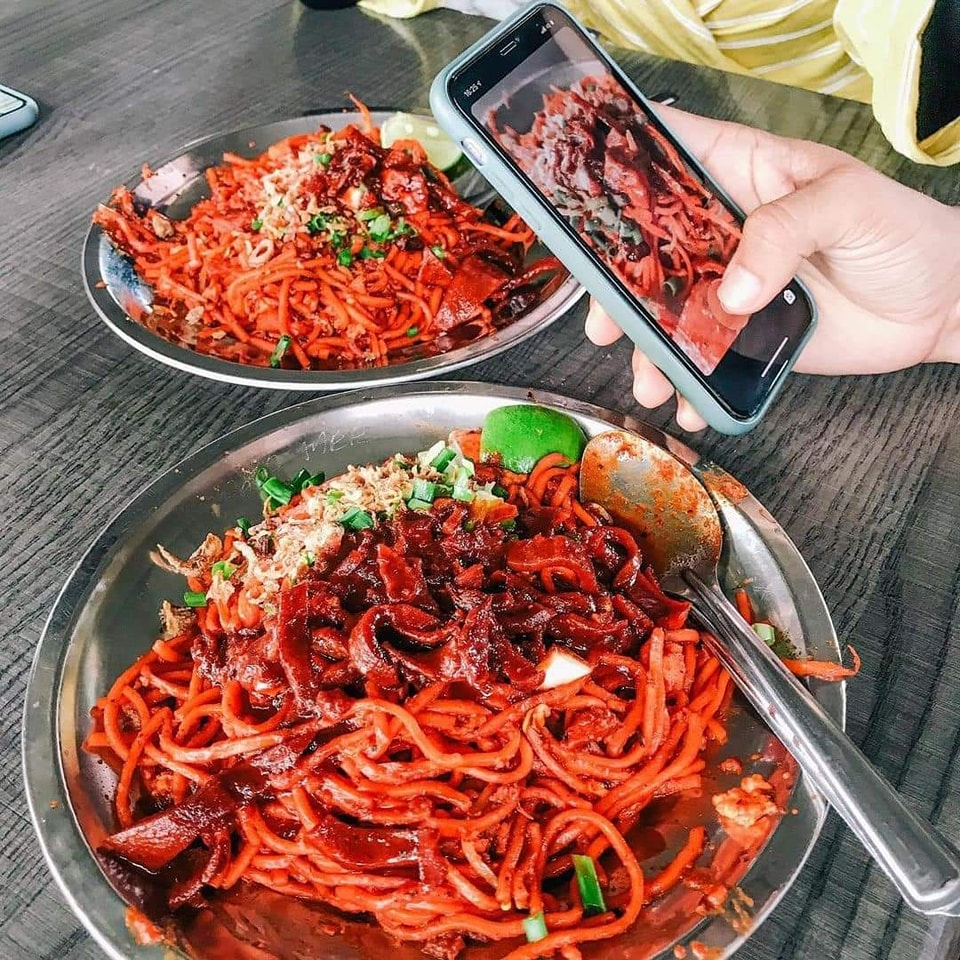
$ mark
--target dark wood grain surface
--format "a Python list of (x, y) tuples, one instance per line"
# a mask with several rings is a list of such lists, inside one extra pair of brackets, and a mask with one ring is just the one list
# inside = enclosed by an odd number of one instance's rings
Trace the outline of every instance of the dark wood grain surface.
[[(83, 292), (77, 266), (90, 211), (145, 160), (158, 163), (184, 143), (212, 132), (340, 105), (349, 89), (371, 104), (423, 109), (434, 72), (483, 31), (485, 23), (442, 12), (404, 23), (377, 20), (355, 11), (322, 13), (285, 0), (233, 0), (229, 3), (7, 0), (0, 4), (0, 81), (35, 96), (42, 111), (38, 126), (0, 144), (0, 613), (0, 957), (11, 960), (102, 956), (54, 887), (33, 836), (22, 793), (19, 736), (23, 694), (33, 651), (58, 588), (98, 529), (150, 478), (231, 427), (304, 397), (221, 385), (161, 367), (121, 343), (97, 320)], [(960, 613), (960, 370), (929, 366), (883, 377), (825, 379), (794, 376), (768, 419), (746, 439), (700, 435), (691, 442), (740, 477), (783, 523), (821, 584), (842, 638), (855, 643), (864, 659), (863, 673), (849, 686), (849, 727), (853, 737), (923, 816), (931, 818), (953, 842), (960, 840)], [(957, 960), (960, 943), (956, 921), (926, 921), (910, 914), (846, 829), (832, 818), (790, 894), (739, 955), (746, 960)], [(905, 182), (949, 202), (960, 202), (959, 172), (913, 166), (890, 151), (865, 106), (631, 55), (625, 65), (649, 93), (672, 89), (690, 109), (840, 146)], [(623, 411), (633, 411), (626, 346), (598, 351), (584, 341), (580, 309), (547, 332), (465, 374), (471, 378), (548, 388)], [(667, 426), (669, 410), (650, 417)]]

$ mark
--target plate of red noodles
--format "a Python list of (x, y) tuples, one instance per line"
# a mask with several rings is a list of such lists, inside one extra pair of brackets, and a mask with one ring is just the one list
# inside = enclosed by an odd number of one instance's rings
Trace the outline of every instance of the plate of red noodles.
[[(310, 957), (466, 960), (615, 957), (717, 959), (730, 956), (775, 907), (805, 862), (828, 809), (705, 645), (686, 604), (663, 593), (635, 535), (579, 495), (576, 435), (584, 440), (616, 427), (641, 432), (699, 473), (717, 502), (727, 533), (720, 580), (756, 628), (800, 675), (828, 675), (841, 656), (828, 612), (810, 571), (783, 531), (740, 483), (672, 438), (622, 416), (562, 397), (482, 384), (439, 382), (316, 399), (263, 418), (204, 448), (145, 488), (110, 524), (78, 564), (52, 611), (36, 655), (24, 720), (24, 772), (30, 809), (48, 864), (73, 910), (110, 957), (287, 960)], [(521, 462), (488, 440), (485, 427), (503, 406), (557, 426), (564, 445)], [(844, 685), (816, 682), (811, 692), (842, 723)]]
[(205, 138), (121, 186), (94, 213), (82, 256), (84, 283), (94, 309), (116, 335), (155, 360), (211, 379), (278, 389), (338, 390), (418, 379), (456, 369), (509, 348), (562, 316), (583, 294), (583, 289), (464, 159), (446, 174), (432, 164), (421, 141), (406, 138), (382, 146), (379, 126), (392, 115), (357, 104), (358, 110), (320, 113)]

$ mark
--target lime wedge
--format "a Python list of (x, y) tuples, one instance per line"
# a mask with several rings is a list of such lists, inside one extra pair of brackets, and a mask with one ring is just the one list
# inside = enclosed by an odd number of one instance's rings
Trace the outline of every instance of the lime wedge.
[(443, 132), (432, 117), (428, 116), (398, 112), (387, 118), (380, 127), (381, 143), (384, 147), (389, 147), (398, 140), (411, 139), (419, 141), (425, 149), (429, 162), (442, 171), (446, 172), (456, 166), (464, 156), (458, 145)]
[(577, 423), (569, 416), (556, 410), (536, 405), (519, 404), (496, 408), (488, 413), (482, 426), (480, 443), (482, 460), (498, 459), (505, 469), (518, 473), (529, 473), (542, 457), (551, 453), (560, 453), (570, 464), (580, 459), (586, 442), (583, 432)]

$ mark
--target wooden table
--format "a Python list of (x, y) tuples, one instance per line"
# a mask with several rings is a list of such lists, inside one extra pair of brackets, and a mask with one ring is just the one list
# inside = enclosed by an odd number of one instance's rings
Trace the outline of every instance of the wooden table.
[[(42, 119), (32, 130), (0, 144), (0, 474), (3, 492), (0, 542), (0, 957), (14, 960), (102, 956), (54, 887), (33, 836), (21, 788), (19, 736), (24, 685), (44, 618), (70, 569), (98, 530), (147, 480), (230, 428), (304, 397), (225, 386), (160, 367), (131, 350), (99, 323), (83, 292), (78, 270), (80, 245), (94, 206), (145, 161), (159, 162), (181, 145), (205, 134), (342, 104), (349, 89), (372, 105), (425, 108), (429, 82), (438, 69), (484, 30), (484, 22), (442, 12), (405, 23), (380, 21), (355, 11), (321, 13), (287, 0), (233, 0), (229, 3), (7, 0), (0, 9), (0, 79), (37, 97)], [(864, 669), (849, 688), (849, 730), (868, 755), (923, 816), (930, 818), (954, 841), (960, 840), (960, 709), (960, 536), (960, 375), (954, 367), (929, 366), (883, 377), (822, 379), (794, 376), (765, 424), (745, 439), (700, 435), (693, 443), (738, 475), (784, 524), (821, 584), (843, 639), (856, 643)], [(960, 956), (958, 924), (912, 917), (845, 828), (833, 817), (791, 892), (740, 954), (746, 960), (928, 960)], [(667, 62), (629, 55), (625, 64), (648, 92), (673, 90), (690, 109), (840, 146), (910, 184), (947, 201), (960, 201), (958, 171), (915, 167), (892, 153), (864, 106)], [(467, 373), (468, 378), (544, 387), (623, 411), (632, 411), (627, 347), (599, 350), (584, 341), (580, 309), (547, 332)], [(666, 426), (668, 410), (650, 418)]]

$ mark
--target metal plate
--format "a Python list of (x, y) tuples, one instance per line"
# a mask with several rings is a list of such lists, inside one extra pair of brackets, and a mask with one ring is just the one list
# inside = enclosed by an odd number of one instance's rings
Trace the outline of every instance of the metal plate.
[[(256, 421), (203, 448), (151, 484), (110, 523), (84, 556), (59, 595), (39, 645), (26, 697), (23, 743), (26, 790), (31, 813), (46, 859), (69, 904), (110, 957), (161, 960), (165, 948), (135, 946), (125, 925), (124, 905), (100, 869), (92, 850), (114, 826), (109, 800), (115, 781), (108, 768), (80, 751), (93, 703), (154, 639), (159, 602), (183, 589), (181, 580), (153, 565), (147, 555), (158, 541), (184, 556), (210, 531), (222, 530), (237, 515), (252, 514), (259, 500), (250, 475), (259, 463), (282, 476), (306, 464), (332, 475), (348, 465), (378, 461), (396, 452), (422, 450), (454, 428), (477, 427), (490, 409), (505, 403), (539, 402), (567, 410), (590, 436), (616, 425), (640, 432), (698, 470), (716, 497), (727, 532), (720, 579), (728, 590), (749, 579), (760, 607), (806, 653), (838, 661), (839, 649), (829, 614), (810, 571), (782, 529), (740, 483), (674, 439), (620, 415), (554, 395), (474, 383), (432, 383), (313, 400)], [(664, 814), (678, 826), (707, 821), (714, 842), (730, 863), (724, 878), (752, 899), (747, 918), (731, 926), (730, 916), (695, 914), (698, 896), (681, 887), (644, 912), (635, 930), (618, 941), (616, 955), (639, 960), (695, 939), (711, 947), (714, 960), (729, 956), (782, 897), (804, 862), (822, 826), (827, 807), (793, 768), (780, 746), (756, 715), (735, 699), (728, 721), (729, 744), (708, 757), (709, 770), (716, 771), (722, 758), (735, 753), (744, 761), (744, 774), (777, 767), (797, 777), (778, 786), (787, 813), (759, 851), (732, 847), (717, 826), (707, 790)], [(319, 935), (309, 951), (290, 949), (283, 958), (318, 956), (356, 960), (390, 954), (399, 960), (423, 958), (414, 948), (399, 948), (375, 929), (354, 923), (344, 936)], [(842, 724), (846, 710), (843, 685), (813, 684), (817, 700)], [(303, 916), (273, 927), (267, 937), (283, 937), (308, 925), (312, 908), (300, 904)], [(467, 958), (492, 958), (505, 952), (494, 945), (468, 949)], [(656, 869), (672, 854), (667, 848), (645, 862), (648, 871)], [(610, 956), (610, 945), (600, 945), (585, 956)]]
[[(134, 319), (148, 312), (153, 298), (152, 289), (137, 276), (131, 261), (118, 251), (100, 227), (92, 224), (84, 241), (81, 267), (85, 290), (98, 315), (117, 336), (152, 359), (184, 371), (220, 381), (282, 390), (335, 391), (397, 383), (441, 375), (494, 356), (526, 339), (563, 316), (586, 292), (572, 276), (510, 324), (486, 336), (470, 339), (469, 330), (455, 330), (431, 344), (416, 345), (407, 359), (382, 367), (304, 371), (256, 367), (212, 357), (166, 339)], [(208, 194), (204, 171), (221, 163), (225, 151), (251, 158), (287, 136), (314, 131), (322, 124), (335, 130), (360, 119), (358, 112), (329, 111), (212, 136), (189, 145), (180, 155), (158, 166), (148, 181), (136, 176), (126, 184), (138, 199), (176, 219), (184, 218), (195, 203)], [(462, 198), (484, 208), (500, 198), (477, 173), (471, 170), (453, 182)], [(528, 253), (528, 263), (549, 253), (538, 241)], [(391, 114), (389, 110), (371, 111), (377, 125)]]

